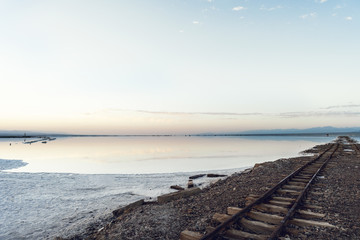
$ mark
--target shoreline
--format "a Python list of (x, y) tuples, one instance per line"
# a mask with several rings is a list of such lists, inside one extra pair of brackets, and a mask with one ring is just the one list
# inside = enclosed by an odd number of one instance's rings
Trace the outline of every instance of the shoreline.
[(182, 134), (61, 134), (43, 133), (26, 135), (14, 134), (16, 135), (5, 134), (1, 134), (0, 138), (32, 138), (55, 137), (250, 137), (283, 136), (303, 136), (307, 137), (311, 136), (322, 137), (334, 137), (346, 135), (347, 136), (360, 136), (360, 131), (331, 131), (309, 132), (305, 131), (301, 132), (291, 132), (293, 131), (284, 132), (274, 131), (276, 132), (268, 131), (270, 132), (258, 133), (204, 133)]
[[(0, 178), (1, 186), (0, 191), (2, 198), (0, 206), (4, 210), (0, 218), (4, 223), (0, 232), (0, 239), (18, 239), (22, 238), (31, 239), (53, 239), (57, 236), (69, 237), (80, 232), (92, 225), (101, 224), (112, 217), (113, 210), (127, 205), (132, 202), (144, 199), (151, 202), (156, 196), (174, 192), (169, 186), (181, 183), (185, 186), (189, 177), (195, 173), (179, 174), (153, 174), (141, 175), (137, 174), (129, 175), (89, 174), (35, 173), (24, 173), (10, 172), (6, 171), (0, 171)], [(199, 179), (205, 186), (207, 181), (213, 181), (210, 179)], [(228, 175), (234, 173), (233, 169), (228, 171)], [(8, 160), (14, 165), (16, 161)]]
[[(199, 195), (203, 194), (204, 192), (211, 191), (211, 189), (220, 187), (228, 181), (231, 180), (236, 179), (240, 176), (246, 176), (250, 173), (259, 168), (263, 165), (271, 165), (275, 163), (281, 162), (282, 163), (288, 160), (298, 159), (302, 162), (307, 160), (314, 155), (309, 156), (307, 155), (305, 156), (301, 155), (301, 156), (290, 158), (289, 159), (283, 158), (274, 161), (270, 161), (262, 163), (258, 163), (251, 167), (245, 167), (242, 171), (238, 172), (235, 171), (234, 173), (222, 179), (218, 179), (217, 181), (206, 186), (200, 191), (195, 191), (185, 198), (175, 199), (171, 199), (168, 201), (144, 201), (142, 202), (136, 201), (120, 208), (112, 210), (113, 216), (109, 217), (108, 219), (97, 225), (95, 224), (90, 224), (85, 231), (79, 234), (73, 236), (69, 238), (62, 238), (60, 235), (56, 240), (69, 239), (96, 239), (100, 236), (102, 231), (105, 231), (109, 228), (113, 227), (114, 221), (115, 223), (117, 219), (121, 219), (125, 216), (122, 215), (128, 215), (142, 207), (151, 206), (161, 206), (174, 203), (178, 201), (183, 202), (183, 201), (187, 202), (192, 196), (196, 198)], [(314, 149), (317, 145), (312, 148), (302, 151), (301, 154), (315, 154)], [(169, 195), (167, 194), (156, 196), (156, 199), (163, 196)], [(269, 187), (271, 186), (265, 181), (264, 184)], [(277, 174), (282, 177), (287, 174)], [(276, 178), (279, 182), (282, 179), (278, 177)], [(266, 187), (262, 187), (259, 189), (266, 189)], [(255, 191), (254, 194), (258, 194), (258, 191)], [(295, 169), (294, 166), (290, 169)], [(292, 162), (291, 165), (295, 165)], [(191, 173), (197, 173), (196, 171)], [(180, 191), (174, 193), (180, 193)], [(119, 211), (122, 214), (118, 214)], [(296, 167), (299, 166), (295, 164)], [(244, 199), (245, 202), (245, 196)]]
[[(181, 231), (186, 229), (199, 232), (204, 232), (207, 225), (211, 220), (213, 214), (217, 212), (226, 212), (226, 206), (236, 206), (240, 207), (245, 204), (245, 198), (250, 194), (261, 194), (278, 182), (289, 173), (296, 169), (305, 162), (309, 161), (312, 156), (302, 156), (293, 158), (281, 159), (271, 162), (267, 162), (255, 165), (251, 170), (244, 172), (236, 173), (205, 188), (199, 192), (193, 195), (161, 203), (157, 202), (143, 203), (124, 209), (118, 215), (114, 215), (110, 218), (100, 224), (90, 226), (81, 233), (70, 238), (56, 238), (59, 239), (159, 239), (178, 239)], [(351, 226), (351, 228), (340, 231), (342, 229), (332, 230), (331, 235), (326, 235), (326, 232), (317, 229), (317, 233), (323, 237), (336, 235), (343, 239), (351, 239), (355, 236), (360, 236), (360, 228)], [(359, 165), (358, 157), (351, 152), (344, 151), (342, 157)], [(323, 144), (304, 151), (307, 153), (316, 153), (325, 148), (327, 144)], [(329, 170), (337, 172), (342, 171), (344, 176), (349, 177), (346, 172), (347, 168), (342, 167)], [(360, 216), (360, 212), (353, 209), (347, 212), (355, 212), (355, 216), (348, 216), (355, 218)], [(305, 238), (316, 239), (316, 232), (313, 232)], [(330, 222), (335, 219), (342, 213), (337, 213), (337, 215), (329, 216)], [(347, 193), (347, 185), (339, 187)], [(360, 201), (350, 197), (349, 201)], [(349, 221), (345, 221), (345, 225), (350, 224)], [(349, 164), (346, 162), (338, 164)], [(360, 178), (355, 181), (360, 182)], [(346, 219), (347, 216), (341, 216)], [(352, 236), (348, 238), (345, 236)]]
[[(247, 168), (240, 172), (235, 172), (224, 179), (220, 179), (214, 183), (210, 184), (200, 191), (195, 191), (188, 196), (178, 199), (169, 199), (169, 201), (141, 201), (137, 201), (123, 207), (113, 210), (113, 215), (99, 225), (94, 225), (90, 224), (87, 228), (85, 232), (73, 236), (69, 238), (63, 238), (59, 236), (56, 240), (87, 239), (103, 239), (102, 237), (108, 229), (113, 229), (116, 225), (113, 224), (122, 219), (128, 217), (133, 218), (128, 215), (132, 215), (134, 211), (138, 211), (143, 208), (145, 209), (139, 211), (142, 212), (149, 206), (157, 206), (160, 208), (167, 205), (173, 205), (177, 202), (180, 202), (180, 205), (187, 204), (192, 201), (192, 198), (198, 198), (198, 195), (205, 194), (213, 189), (221, 188), (224, 184), (226, 185), (228, 181), (237, 181), (237, 177), (245, 176), (250, 173), (252, 173), (256, 169), (260, 169), (264, 164), (266, 165), (285, 161), (290, 159), (283, 159), (284, 158), (269, 162), (255, 164), (252, 168)], [(260, 190), (266, 190), (270, 187), (269, 182), (263, 182), (263, 186), (258, 189)], [(129, 236), (124, 239), (143, 239), (144, 236), (139, 236), (132, 238)], [(276, 178), (279, 182), (286, 174), (281, 174)], [(250, 193), (255, 194), (259, 194), (259, 192), (254, 189), (250, 189)], [(306, 156), (302, 157), (296, 157), (291, 159), (297, 159), (310, 158), (310, 156)], [(141, 221), (142, 216), (138, 216), (134, 217)], [(165, 194), (156, 197), (156, 198), (166, 196), (169, 194)], [(291, 169), (294, 170), (299, 165), (297, 165)], [(161, 236), (157, 234), (156, 238), (161, 238)], [(202, 202), (199, 198), (197, 202)], [(207, 208), (206, 211), (210, 210), (210, 208)], [(205, 200), (209, 200), (208, 196)], [(152, 238), (144, 238), (147, 239), (154, 239)], [(243, 200), (245, 203), (245, 196)], [(179, 194), (182, 191), (178, 191)], [(274, 183), (274, 181), (269, 181)], [(120, 212), (121, 214), (116, 213)], [(138, 212), (135, 214), (139, 214)], [(137, 223), (134, 225), (138, 225)]]

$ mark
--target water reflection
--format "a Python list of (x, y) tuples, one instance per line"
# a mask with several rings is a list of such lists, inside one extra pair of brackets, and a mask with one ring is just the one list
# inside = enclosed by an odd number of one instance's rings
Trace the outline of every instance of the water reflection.
[(183, 172), (238, 168), (252, 166), (256, 163), (275, 160), (279, 158), (295, 156), (301, 151), (320, 143), (329, 142), (333, 138), (319, 137), (78, 137), (74, 138), (66, 137), (43, 144), (41, 142), (33, 144), (22, 144), (21, 140), (15, 141), (11, 139), (0, 141), (0, 159), (17, 159), (29, 163), (24, 167), (11, 171), (18, 172), (55, 172), (100, 174), (157, 173)]

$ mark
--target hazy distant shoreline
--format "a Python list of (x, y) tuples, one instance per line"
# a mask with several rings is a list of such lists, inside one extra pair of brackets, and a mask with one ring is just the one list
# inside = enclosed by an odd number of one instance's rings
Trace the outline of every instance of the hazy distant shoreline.
[(341, 135), (356, 136), (360, 136), (360, 132), (330, 132), (328, 133), (270, 133), (248, 134), (228, 134), (224, 133), (214, 134), (158, 134), (130, 135), (132, 134), (126, 135), (91, 135), (69, 134), (44, 134), (24, 136), (25, 135), (0, 135), (0, 138), (32, 138), (55, 137), (255, 137), (278, 136), (284, 137), (289, 136), (309, 136), (322, 137), (327, 136), (332, 137)]
[(360, 136), (360, 127), (338, 127), (326, 126), (324, 127), (317, 127), (302, 129), (297, 129), (293, 128), (287, 129), (264, 129), (244, 131), (216, 132), (185, 133), (178, 134), (174, 133), (158, 134), (76, 134), (56, 132), (43, 132), (20, 130), (0, 130), (0, 138), (21, 138), (54, 137), (179, 137), (183, 136), (187, 137), (194, 136), (206, 137), (225, 136), (243, 137), (260, 136), (260, 137), (267, 136), (336, 136), (343, 135), (356, 136)]

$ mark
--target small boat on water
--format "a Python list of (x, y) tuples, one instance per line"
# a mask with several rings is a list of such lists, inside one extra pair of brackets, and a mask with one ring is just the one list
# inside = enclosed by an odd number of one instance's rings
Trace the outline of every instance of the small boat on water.
[(43, 144), (46, 144), (48, 142), (46, 141), (42, 141)]

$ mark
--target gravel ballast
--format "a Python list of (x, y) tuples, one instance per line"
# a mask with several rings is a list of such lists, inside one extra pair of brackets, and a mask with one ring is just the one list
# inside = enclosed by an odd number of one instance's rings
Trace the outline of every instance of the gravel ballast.
[[(262, 194), (275, 185), (282, 179), (314, 157), (314, 156), (299, 157), (279, 160), (255, 165), (251, 170), (234, 174), (205, 188), (201, 192), (191, 196), (164, 203), (153, 202), (145, 204), (135, 208), (131, 208), (125, 211), (119, 216), (108, 219), (100, 224), (93, 224), (84, 234), (72, 237), (71, 239), (179, 239), (181, 231), (186, 229), (204, 234), (206, 227), (210, 225), (212, 216), (216, 213), (226, 213), (227, 206), (244, 207), (246, 197), (250, 194)], [(314, 188), (321, 189), (321, 194), (312, 199), (317, 205), (322, 207), (321, 212), (327, 214), (323, 220), (337, 226), (331, 229), (318, 227), (299, 228), (296, 235), (288, 234), (287, 237), (291, 239), (360, 239), (360, 227), (359, 223), (360, 215), (360, 161), (359, 152), (351, 150), (351, 145), (342, 144), (339, 151), (322, 173), (323, 177), (317, 179)], [(316, 146), (305, 152), (317, 154), (328, 148), (328, 144)], [(308, 198), (311, 199), (311, 193)]]

